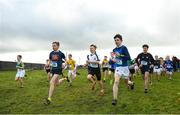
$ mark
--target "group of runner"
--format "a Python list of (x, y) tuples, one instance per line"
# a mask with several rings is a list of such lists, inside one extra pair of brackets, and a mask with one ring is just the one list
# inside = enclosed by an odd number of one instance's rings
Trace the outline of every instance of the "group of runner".
[[(97, 47), (94, 43), (90, 45), (90, 53), (87, 57), (86, 64), (84, 64), (84, 67), (87, 67), (88, 71), (87, 79), (91, 82), (91, 89), (94, 90), (97, 82), (99, 83), (100, 89), (99, 95), (102, 96), (104, 95), (104, 82), (106, 82), (108, 75), (110, 80), (110, 85), (114, 84), (113, 85), (113, 96), (112, 105), (116, 105), (117, 103), (120, 80), (124, 79), (128, 89), (134, 89), (134, 84), (135, 84), (132, 80), (135, 75), (138, 74), (138, 70), (140, 69), (144, 83), (144, 93), (148, 93), (150, 83), (152, 86), (152, 75), (154, 72), (157, 77), (157, 80), (160, 81), (161, 74), (166, 73), (169, 79), (172, 79), (173, 71), (173, 63), (168, 55), (165, 60), (165, 61), (161, 58), (156, 55), (154, 59), (151, 53), (148, 52), (149, 47), (146, 43), (142, 46), (143, 52), (138, 55), (135, 59), (131, 59), (128, 49), (125, 45), (122, 44), (123, 40), (122, 36), (119, 33), (114, 36), (115, 47), (110, 54), (110, 59), (105, 55), (101, 65), (99, 56), (96, 51)], [(67, 61), (64, 54), (59, 50), (60, 44), (59, 42), (53, 42), (52, 47), (53, 51), (50, 53), (49, 58), (46, 62), (45, 69), (48, 75), (48, 80), (50, 83), (48, 96), (45, 102), (46, 105), (49, 105), (52, 101), (52, 96), (54, 92), (56, 86), (60, 84), (65, 80), (69, 82), (69, 86), (72, 86), (72, 82), (78, 73), (76, 72), (77, 68), (76, 61), (72, 58), (72, 54), (68, 55)], [(17, 57), (18, 62), (16, 68), (17, 66), (18, 71), (16, 75), (16, 79), (20, 84), (22, 88), (24, 86), (22, 77), (23, 78), (25, 74), (24, 65), (21, 60), (23, 56), (19, 55)], [(64, 77), (64, 70), (68, 68), (68, 76)], [(101, 73), (101, 67), (102, 69), (102, 76)], [(61, 74), (63, 77), (59, 77)]]

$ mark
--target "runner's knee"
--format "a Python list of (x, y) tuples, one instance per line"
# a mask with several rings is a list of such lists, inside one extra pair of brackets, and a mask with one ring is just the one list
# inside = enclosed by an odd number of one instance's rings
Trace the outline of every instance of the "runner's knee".
[(117, 80), (115, 80), (114, 85), (118, 86), (119, 85), (119, 81)]
[(92, 77), (92, 75), (88, 75), (87, 78), (89, 81)]

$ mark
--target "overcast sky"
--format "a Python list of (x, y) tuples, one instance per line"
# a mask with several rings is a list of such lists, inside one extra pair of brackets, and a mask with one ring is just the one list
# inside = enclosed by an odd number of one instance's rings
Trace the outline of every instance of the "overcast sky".
[(145, 43), (149, 44), (152, 47), (159, 47), (162, 49), (170, 47), (176, 50), (175, 52), (179, 57), (180, 51), (180, 0), (0, 0), (0, 54), (1, 56), (8, 53), (42, 51), (51, 51), (51, 41), (60, 41), (61, 47), (64, 51), (77, 51), (88, 50), (89, 44), (93, 43), (103, 50), (112, 49), (114, 46), (113, 36), (117, 33), (122, 34), (125, 45), (131, 48), (140, 47)]

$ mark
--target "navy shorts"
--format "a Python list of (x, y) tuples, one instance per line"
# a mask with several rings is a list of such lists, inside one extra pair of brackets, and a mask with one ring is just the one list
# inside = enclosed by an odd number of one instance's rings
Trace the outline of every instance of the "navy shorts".
[(155, 70), (151, 67), (150, 66), (149, 73), (151, 73), (151, 75), (154, 71)]
[(115, 69), (109, 68), (110, 71), (114, 73), (115, 73)]
[(133, 74), (135, 73), (135, 69), (129, 69), (130, 73)]
[(173, 69), (171, 68), (167, 68), (166, 71), (171, 72), (173, 72)]
[(141, 68), (141, 72), (144, 76), (145, 72), (150, 72), (150, 67), (148, 66), (142, 66)]
[(102, 68), (102, 70), (103, 72), (108, 71), (108, 68)]
[(50, 71), (50, 69), (46, 69), (46, 72), (49, 73)]
[(50, 73), (53, 75), (55, 74), (62, 75), (62, 69), (52, 69)]

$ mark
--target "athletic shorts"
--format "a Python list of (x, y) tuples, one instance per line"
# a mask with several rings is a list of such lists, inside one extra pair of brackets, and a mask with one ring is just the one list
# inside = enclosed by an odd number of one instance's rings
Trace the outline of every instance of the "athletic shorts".
[(47, 75), (50, 71), (50, 69), (46, 69)]
[(68, 70), (68, 77), (72, 76), (71, 75), (75, 77), (76, 75), (76, 71), (72, 70)]
[(115, 69), (109, 68), (109, 72), (110, 71), (114, 73), (115, 71)]
[(172, 75), (173, 71), (173, 69), (166, 69), (166, 73)]
[(135, 73), (135, 69), (129, 69), (130, 73), (133, 74)]
[(93, 76), (95, 75), (98, 81), (102, 80), (101, 79), (101, 73), (100, 68), (95, 68), (89, 67), (89, 72), (87, 73)]
[(62, 69), (53, 69), (49, 72), (53, 75), (52, 76), (55, 74), (62, 75)]
[(152, 75), (154, 68), (150, 67), (149, 72), (150, 73), (151, 73)]
[(124, 66), (126, 67), (116, 67), (115, 72), (115, 76), (118, 75), (122, 78), (127, 79), (129, 79), (129, 70), (128, 66)]
[(167, 72), (173, 72), (173, 69), (166, 69)]
[(161, 68), (154, 68), (153, 72), (156, 73), (161, 73)]
[(108, 70), (107, 66), (106, 68), (102, 68), (102, 70), (103, 72), (108, 71)]
[(16, 74), (16, 78), (17, 77), (23, 78), (25, 75), (25, 70), (21, 69), (19, 69)]
[(171, 72), (167, 71), (166, 74), (168, 74), (172, 75), (173, 72)]
[(145, 72), (150, 72), (150, 67), (148, 66), (143, 66), (139, 69), (141, 69), (141, 72), (144, 76)]

